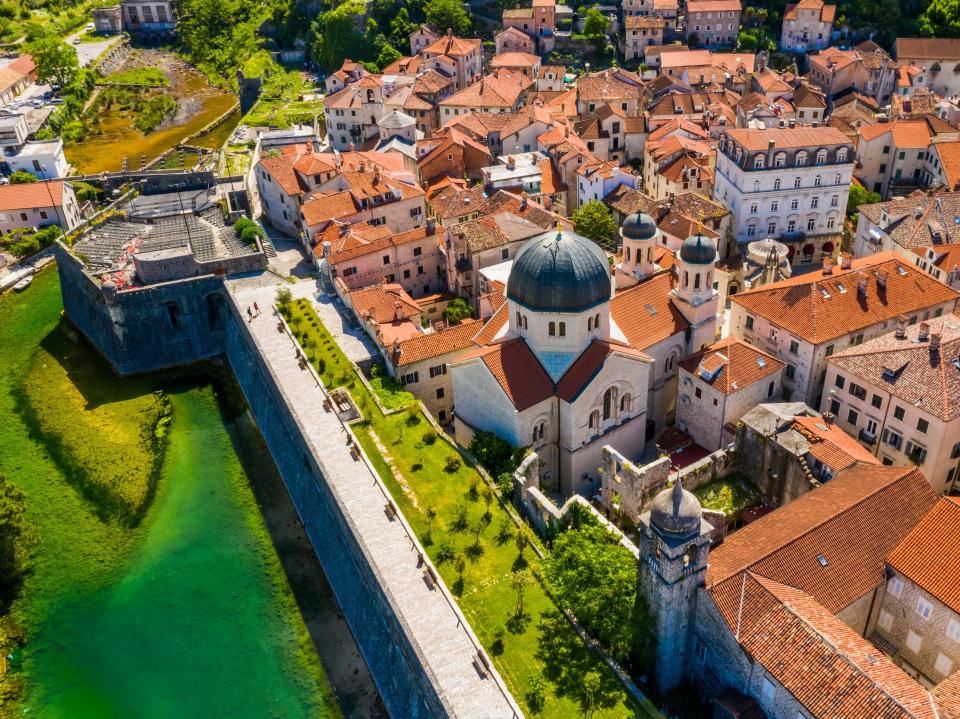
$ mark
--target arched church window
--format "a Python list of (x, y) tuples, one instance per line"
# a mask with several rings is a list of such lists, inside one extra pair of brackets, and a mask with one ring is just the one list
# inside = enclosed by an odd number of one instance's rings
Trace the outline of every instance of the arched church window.
[(523, 319), (521, 313), (517, 310), (516, 316), (518, 328), (522, 328), (523, 323)]
[(696, 563), (698, 554), (698, 546), (691, 544), (684, 553), (683, 560), (684, 567), (690, 566)]
[(563, 337), (564, 335), (565, 337), (565, 322), (560, 322), (559, 325), (559, 336)]
[(539, 426), (538, 434), (538, 438), (543, 441), (545, 434), (545, 423), (541, 422)]
[(653, 261), (652, 254), (652, 247), (649, 247), (647, 251), (647, 261), (648, 263)]
[(629, 262), (631, 261), (631, 250), (629, 246), (627, 246), (625, 251), (626, 257), (626, 261)]
[(689, 281), (689, 273), (685, 269), (684, 273), (683, 284), (684, 288), (688, 287)]
[(629, 412), (631, 409), (631, 396), (629, 393), (625, 393), (621, 398), (620, 403), (620, 412)]
[(593, 318), (591, 317), (589, 318), (588, 319), (588, 332), (592, 331), (593, 327)]
[(610, 387), (605, 392), (603, 398), (603, 419), (606, 420), (610, 419), (613, 415), (617, 400), (617, 391), (616, 387)]
[(551, 321), (550, 320), (548, 327), (548, 332), (549, 336), (555, 336), (556, 334), (556, 327), (555, 322)]
[(591, 429), (595, 429), (599, 426), (600, 418), (599, 411), (593, 410), (589, 416), (588, 427)]
[(600, 315), (601, 314), (597, 313), (594, 318), (594, 325), (596, 329), (599, 329), (600, 321)]
[(523, 318), (523, 328), (526, 330), (528, 327), (527, 316), (524, 315)]
[(700, 287), (700, 277), (699, 273), (695, 273), (694, 278), (694, 289), (699, 291)]

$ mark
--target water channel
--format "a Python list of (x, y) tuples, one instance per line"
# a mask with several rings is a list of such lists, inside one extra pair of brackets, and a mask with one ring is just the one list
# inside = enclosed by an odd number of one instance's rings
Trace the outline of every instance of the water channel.
[(168, 446), (153, 502), (139, 526), (132, 530), (100, 519), (21, 421), (12, 393), (44, 338), (58, 329), (61, 304), (56, 270), (47, 269), (24, 294), (0, 297), (0, 471), (27, 494), (27, 518), (35, 531), (31, 573), (13, 612), (30, 639), (13, 664), (27, 681), (23, 715), (75, 719), (199, 717), (324, 717), (379, 716), (378, 699), (309, 548), (266, 451), (258, 444), (255, 429), (205, 380), (166, 382), (173, 413)]

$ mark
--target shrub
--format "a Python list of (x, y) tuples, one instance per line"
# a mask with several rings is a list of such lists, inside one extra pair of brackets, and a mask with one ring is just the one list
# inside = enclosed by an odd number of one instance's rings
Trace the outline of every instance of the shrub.
[(449, 473), (453, 473), (459, 470), (462, 464), (461, 460), (458, 456), (454, 455), (449, 455), (446, 459), (444, 467), (444, 470)]
[(477, 459), (482, 466), (493, 476), (498, 476), (505, 472), (513, 472), (519, 464), (525, 453), (525, 448), (514, 448), (507, 442), (492, 432), (484, 431), (479, 431), (474, 434), (469, 450)]
[(38, 182), (37, 177), (28, 171), (19, 170), (12, 173), (9, 178), (11, 184), (28, 184)]
[(433, 445), (437, 441), (438, 437), (437, 433), (433, 429), (424, 433), (422, 440), (424, 444), (428, 446)]

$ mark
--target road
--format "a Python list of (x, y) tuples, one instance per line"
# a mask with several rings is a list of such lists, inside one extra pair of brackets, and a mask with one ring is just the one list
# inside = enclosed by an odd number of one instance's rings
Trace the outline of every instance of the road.
[(85, 28), (81, 30), (65, 38), (65, 42), (75, 49), (77, 53), (80, 66), (85, 67), (91, 63), (107, 49), (121, 40), (121, 35), (104, 36), (104, 38), (96, 42), (82, 42), (76, 45), (72, 44), (74, 39), (83, 36), (86, 32)]

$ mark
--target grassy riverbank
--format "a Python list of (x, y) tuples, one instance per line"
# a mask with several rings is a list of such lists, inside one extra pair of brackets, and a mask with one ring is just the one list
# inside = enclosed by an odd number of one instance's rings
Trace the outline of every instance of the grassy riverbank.
[[(594, 717), (626, 717), (631, 709), (641, 716), (658, 716), (652, 707), (635, 707), (618, 681), (597, 656), (590, 652), (560, 614), (541, 584), (534, 580), (523, 591), (523, 614), (517, 615), (518, 594), (513, 584), (514, 572), (524, 567), (536, 571), (538, 562), (530, 548), (519, 553), (515, 539), (516, 531), (505, 508), (491, 497), (489, 506), (484, 498), (484, 484), (476, 469), (463, 462), (453, 445), (437, 435), (417, 404), (410, 403), (404, 411), (384, 415), (308, 302), (304, 299), (287, 306), (286, 317), (327, 387), (342, 386), (350, 390), (368, 422), (357, 428), (358, 439), (444, 578), (525, 713), (558, 719), (583, 714), (587, 703), (581, 682), (584, 672), (597, 672), (601, 679), (601, 689), (596, 693)], [(546, 688), (542, 710), (534, 713), (530, 694), (534, 677), (541, 677)], [(384, 405), (395, 406), (395, 397), (385, 396)], [(464, 555), (462, 573), (454, 556)]]
[[(189, 716), (254, 718), (280, 716), (338, 717), (339, 712), (250, 487), (248, 476), (230, 440), (234, 420), (225, 420), (209, 384), (166, 385), (173, 417), (154, 498), (136, 529), (102, 519), (102, 511), (61, 472), (46, 443), (30, 432), (13, 400), (40, 361), (58, 382), (76, 382), (79, 395), (92, 384), (98, 388), (98, 403), (80, 411), (75, 404), (68, 412), (92, 412), (111, 403), (154, 402), (151, 386), (135, 392), (138, 380), (117, 379), (96, 355), (82, 357), (49, 339), (57, 334), (61, 304), (56, 270), (41, 271), (26, 293), (0, 297), (0, 471), (26, 494), (26, 516), (37, 536), (31, 550), (30, 573), (12, 614), (28, 635), (25, 650), (14, 657), (12, 679), (26, 685), (24, 705), (9, 700), (0, 705), (0, 716), (163, 718)], [(124, 440), (137, 436), (138, 421), (123, 427), (119, 412), (111, 416)], [(59, 418), (46, 429), (71, 435), (75, 428)], [(64, 410), (77, 399), (64, 400)]]

